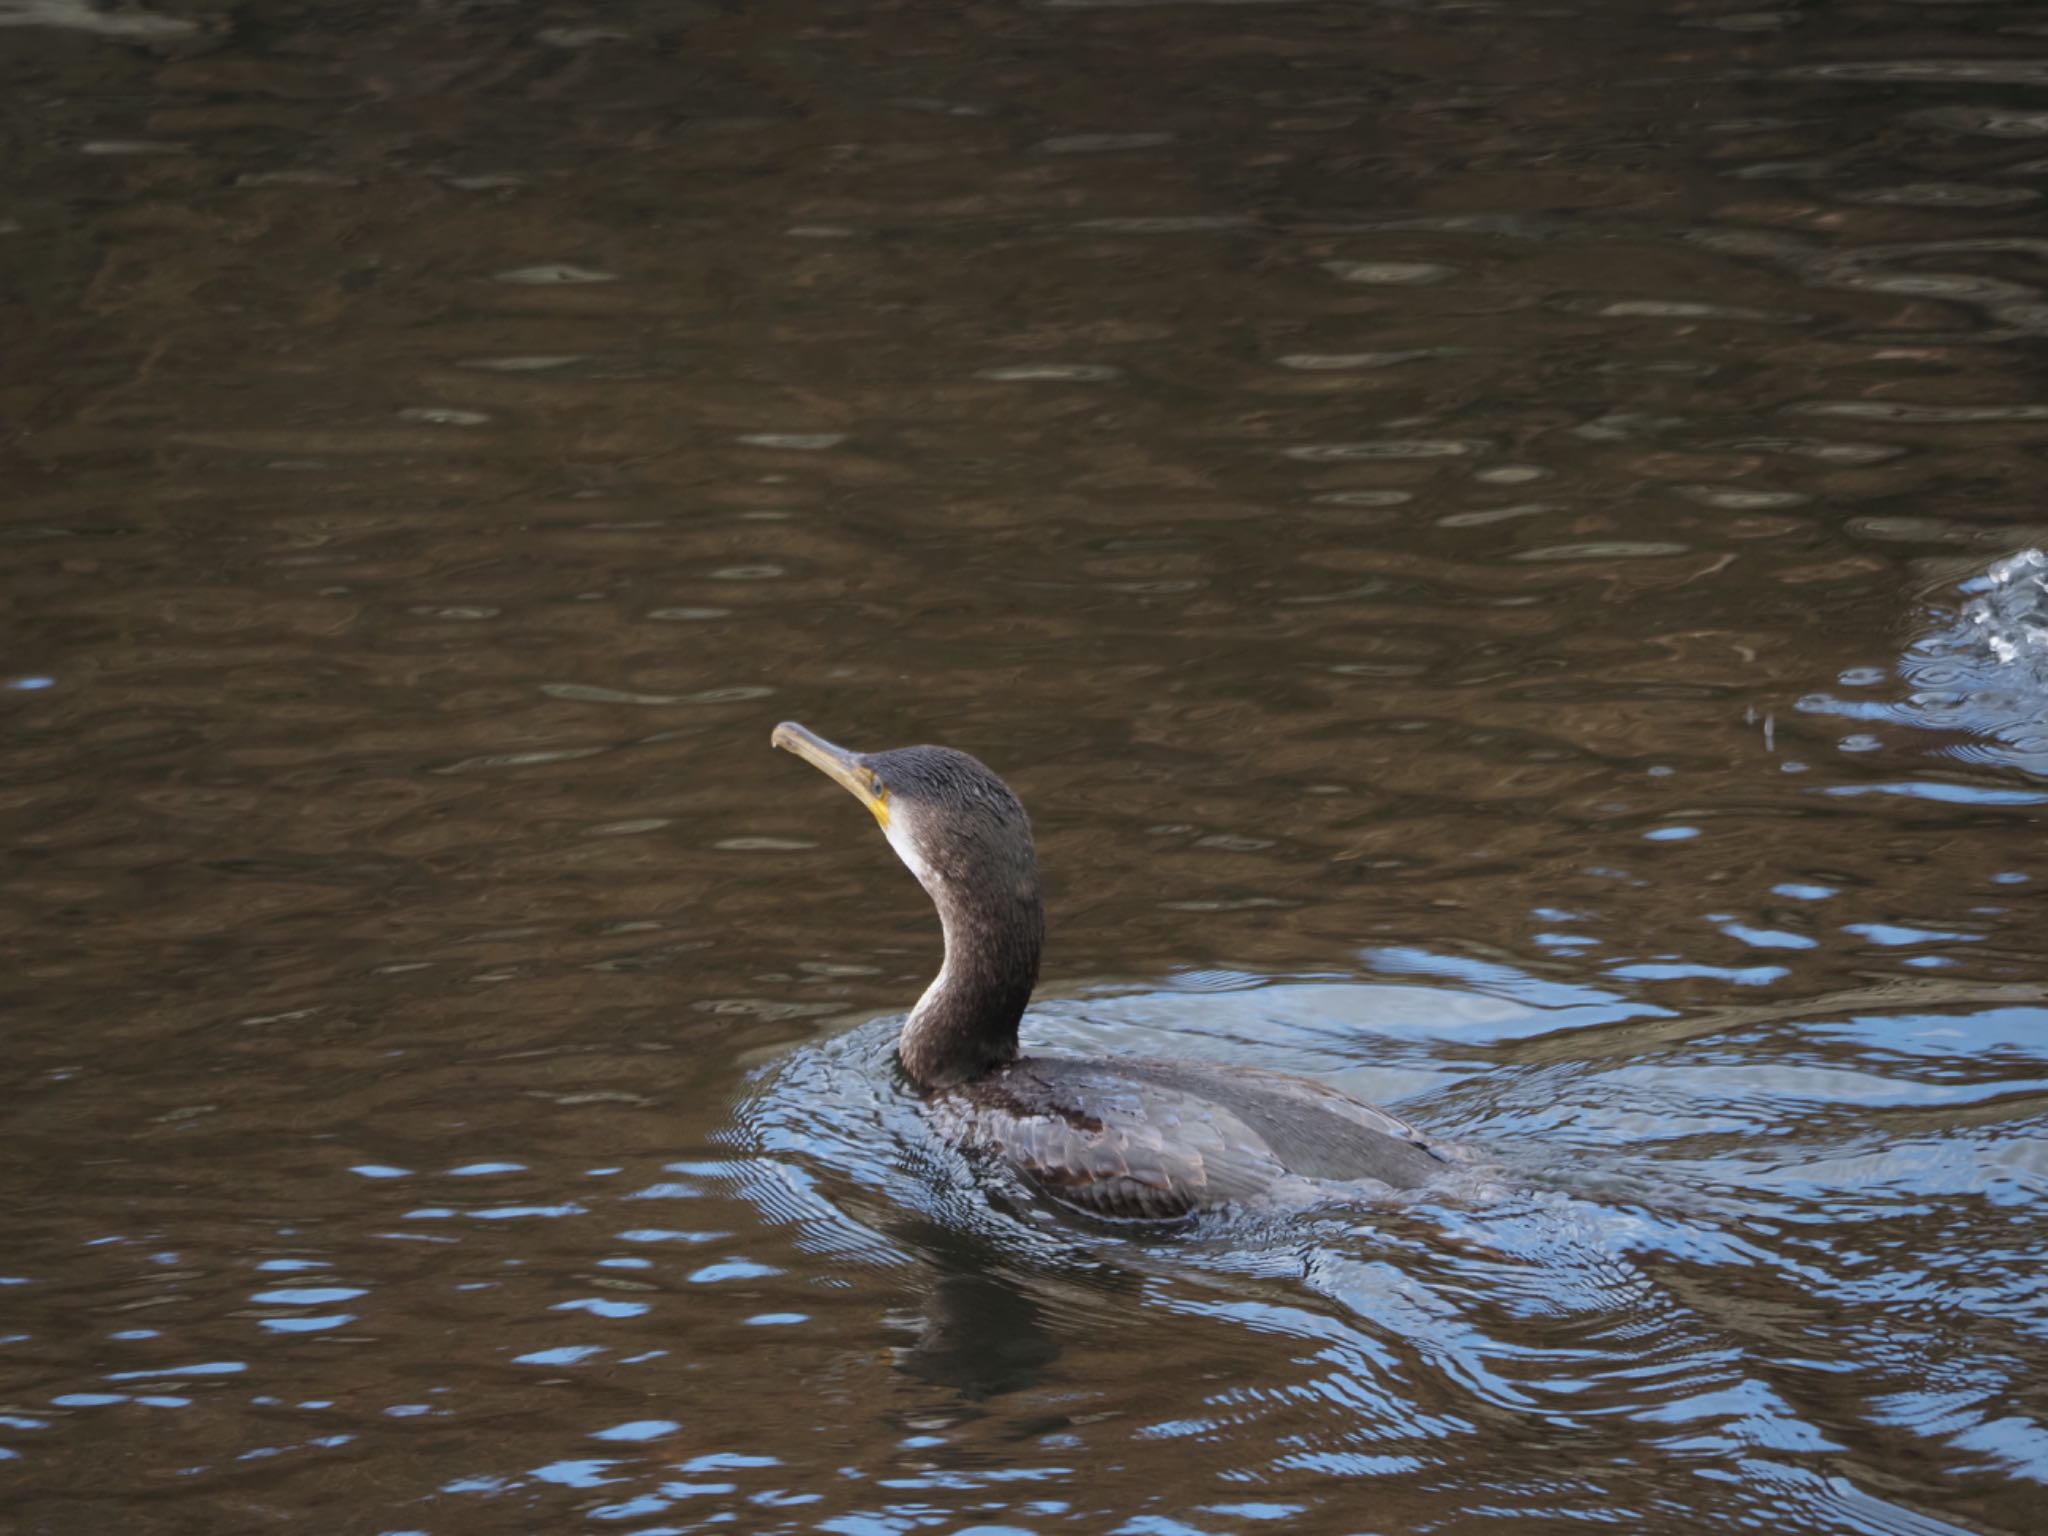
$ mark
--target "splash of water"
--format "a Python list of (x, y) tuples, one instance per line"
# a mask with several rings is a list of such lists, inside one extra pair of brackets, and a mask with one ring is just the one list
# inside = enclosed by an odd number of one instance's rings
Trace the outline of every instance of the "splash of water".
[(1993, 565), (1983, 577), (1964, 584), (1961, 590), (1977, 594), (1964, 609), (1959, 629), (1999, 663), (2030, 669), (2036, 681), (2048, 687), (2048, 553), (2029, 548)]
[[(1957, 588), (1958, 607), (1936, 609), (1935, 623), (1902, 654), (1896, 672), (1910, 689), (1903, 698), (1845, 698), (1831, 694), (1809, 695), (1798, 702), (1803, 712), (1907, 726), (1949, 735), (1943, 754), (1974, 765), (2009, 768), (2048, 778), (2048, 553), (2030, 547), (2001, 560)], [(1884, 679), (1875, 669), (1859, 669), (1841, 679), (1846, 685), (1868, 687)]]

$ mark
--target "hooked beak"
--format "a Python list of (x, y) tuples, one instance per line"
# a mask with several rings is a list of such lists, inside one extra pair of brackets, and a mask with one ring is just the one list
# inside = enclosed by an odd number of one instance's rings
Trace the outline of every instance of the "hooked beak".
[(889, 792), (878, 776), (860, 760), (860, 755), (829, 742), (798, 723), (786, 721), (776, 726), (771, 737), (771, 746), (791, 752), (825, 774), (851, 793), (874, 815), (878, 823), (886, 830), (890, 823)]

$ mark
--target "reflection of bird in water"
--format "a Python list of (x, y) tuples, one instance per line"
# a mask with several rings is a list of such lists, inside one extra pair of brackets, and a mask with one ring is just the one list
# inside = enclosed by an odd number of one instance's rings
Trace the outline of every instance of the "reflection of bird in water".
[(897, 1366), (933, 1384), (951, 1387), (972, 1401), (1036, 1386), (1044, 1368), (1059, 1357), (1061, 1346), (1040, 1320), (1038, 1307), (1020, 1286), (995, 1274), (960, 1274), (939, 1276), (911, 1320), (917, 1336), (914, 1344), (896, 1353)]
[(1038, 976), (1044, 916), (1029, 819), (1011, 789), (975, 757), (932, 745), (862, 755), (836, 746), (795, 723), (783, 723), (771, 738), (851, 791), (876, 817), (890, 844), (933, 899), (944, 929), (945, 962), (904, 1023), (898, 1046), (902, 1065), (946, 1130), (968, 1148), (998, 1153), (1052, 1198), (1096, 1216), (1171, 1220), (1208, 1207), (1259, 1202), (1306, 1180), (1415, 1188), (1446, 1171), (1447, 1155), (1406, 1123), (1328, 1086), (1291, 1074), (1229, 1065), (1142, 1058), (1088, 1059), (1018, 1055), (1018, 1024)]

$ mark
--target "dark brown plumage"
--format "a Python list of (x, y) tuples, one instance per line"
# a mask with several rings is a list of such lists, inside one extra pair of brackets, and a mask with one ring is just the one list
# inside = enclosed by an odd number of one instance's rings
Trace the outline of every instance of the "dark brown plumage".
[(1412, 1126), (1331, 1087), (1287, 1073), (1196, 1061), (1018, 1056), (1018, 1024), (1037, 978), (1043, 935), (1042, 903), (1028, 816), (1009, 787), (976, 758), (945, 747), (920, 746), (873, 754), (849, 753), (791, 722), (777, 727), (772, 740), (821, 769), (867, 805), (938, 910), (945, 936), (945, 964), (905, 1021), (898, 1048), (904, 1068), (947, 1134), (971, 1150), (1002, 1157), (1051, 1198), (1096, 1216), (1114, 1219), (1173, 1220), (1206, 1208), (1262, 1204), (1291, 1189), (1306, 1194), (1318, 1184), (1360, 1183), (1412, 1190), (1444, 1172), (1449, 1157)]
[(1024, 1057), (985, 1076), (932, 1096), (935, 1117), (964, 1145), (1002, 1155), (1051, 1197), (1096, 1216), (1124, 1219), (1175, 1219), (1210, 1207), (1258, 1205), (1291, 1188), (1307, 1193), (1310, 1181), (1338, 1184), (1369, 1180), (1400, 1190), (1417, 1187), (1445, 1171), (1442, 1156), (1411, 1125), (1331, 1088), (1290, 1074), (1191, 1061)]

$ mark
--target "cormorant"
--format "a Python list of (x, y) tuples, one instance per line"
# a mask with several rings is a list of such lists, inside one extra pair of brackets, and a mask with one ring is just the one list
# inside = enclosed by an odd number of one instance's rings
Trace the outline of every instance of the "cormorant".
[(770, 738), (838, 782), (867, 807), (937, 908), (944, 932), (945, 962), (903, 1024), (898, 1046), (902, 1066), (946, 1134), (967, 1148), (1001, 1156), (1051, 1198), (1093, 1215), (1113, 1219), (1172, 1220), (1215, 1206), (1259, 1206), (1284, 1190), (1363, 1181), (1398, 1190), (1413, 1189), (1446, 1172), (1452, 1157), (1407, 1123), (1325, 1084), (1284, 1072), (1202, 1061), (1019, 1055), (1018, 1025), (1037, 979), (1045, 926), (1030, 822), (1016, 795), (993, 771), (967, 753), (930, 744), (862, 755), (787, 721)]

